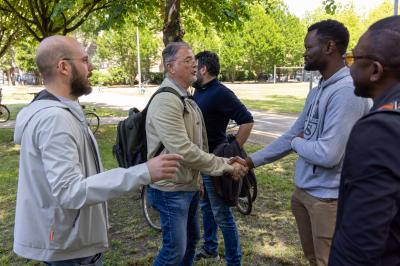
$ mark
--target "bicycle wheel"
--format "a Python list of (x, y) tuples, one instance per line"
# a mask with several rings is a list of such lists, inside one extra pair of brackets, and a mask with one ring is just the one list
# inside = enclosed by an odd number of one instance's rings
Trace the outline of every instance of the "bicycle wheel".
[(254, 186), (252, 186), (250, 187), (251, 201), (254, 202), (257, 196), (257, 184)]
[(152, 207), (148, 200), (147, 193), (147, 186), (143, 186), (141, 193), (141, 198), (143, 213), (147, 223), (149, 224), (149, 226), (158, 231), (161, 231), (161, 228), (160, 215), (158, 211)]
[(250, 191), (250, 189), (246, 189), (246, 192), (244, 196), (243, 197), (239, 197), (238, 202), (238, 203), (236, 206), (239, 212), (245, 215), (249, 215), (251, 213), (252, 209), (252, 195)]
[(5, 122), (9, 120), (10, 116), (10, 112), (8, 108), (4, 105), (0, 104), (0, 122)]
[(93, 134), (95, 134), (99, 127), (100, 123), (100, 119), (97, 114), (96, 114), (92, 112), (87, 112), (89, 113), (85, 113), (85, 116), (87, 123), (91, 130)]

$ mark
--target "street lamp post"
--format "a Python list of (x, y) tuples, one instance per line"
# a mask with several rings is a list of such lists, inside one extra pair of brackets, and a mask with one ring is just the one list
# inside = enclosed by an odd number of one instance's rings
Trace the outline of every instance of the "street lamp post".
[(142, 88), (141, 79), (141, 71), (140, 58), (140, 54), (139, 37), (139, 30), (137, 25), (136, 28), (136, 35), (137, 51), (137, 58), (138, 74), (139, 78), (138, 79), (139, 90), (143, 89)]
[(398, 0), (395, 0), (394, 3), (394, 15), (398, 15)]

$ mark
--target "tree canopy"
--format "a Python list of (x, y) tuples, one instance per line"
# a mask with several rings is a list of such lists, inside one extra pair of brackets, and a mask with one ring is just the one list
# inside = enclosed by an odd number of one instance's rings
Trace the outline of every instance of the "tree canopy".
[(1, 0), (0, 9), (4, 14), (8, 14), (16, 17), (21, 24), (22, 24), (29, 34), (39, 41), (49, 36), (59, 34), (65, 35), (70, 32), (74, 31), (79, 28), (92, 13), (101, 10), (106, 9), (111, 7), (114, 1), (110, 0)]

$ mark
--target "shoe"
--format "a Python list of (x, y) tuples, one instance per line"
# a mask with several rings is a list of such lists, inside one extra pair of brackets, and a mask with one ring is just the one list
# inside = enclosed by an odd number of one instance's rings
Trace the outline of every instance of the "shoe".
[(204, 259), (208, 259), (219, 260), (220, 258), (218, 254), (213, 254), (209, 253), (203, 248), (202, 248), (196, 252), (194, 259), (194, 261), (198, 261)]

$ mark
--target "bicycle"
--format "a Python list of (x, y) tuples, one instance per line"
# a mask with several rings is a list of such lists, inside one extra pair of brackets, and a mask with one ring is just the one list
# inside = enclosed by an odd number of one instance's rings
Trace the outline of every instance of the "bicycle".
[(140, 194), (142, 209), (145, 219), (149, 226), (157, 231), (161, 232), (161, 228), (160, 215), (158, 211), (152, 207), (148, 199), (147, 192), (148, 185), (146, 186), (142, 186), (141, 189)]
[(7, 122), (10, 118), (10, 112), (6, 105), (1, 104), (2, 98), (2, 88), (0, 88), (0, 122)]
[(100, 120), (99, 116), (95, 113), (96, 111), (96, 109), (94, 108), (87, 110), (85, 105), (81, 105), (82, 109), (84, 110), (85, 116), (87, 123), (93, 134), (95, 134), (97, 131), (100, 125)]

